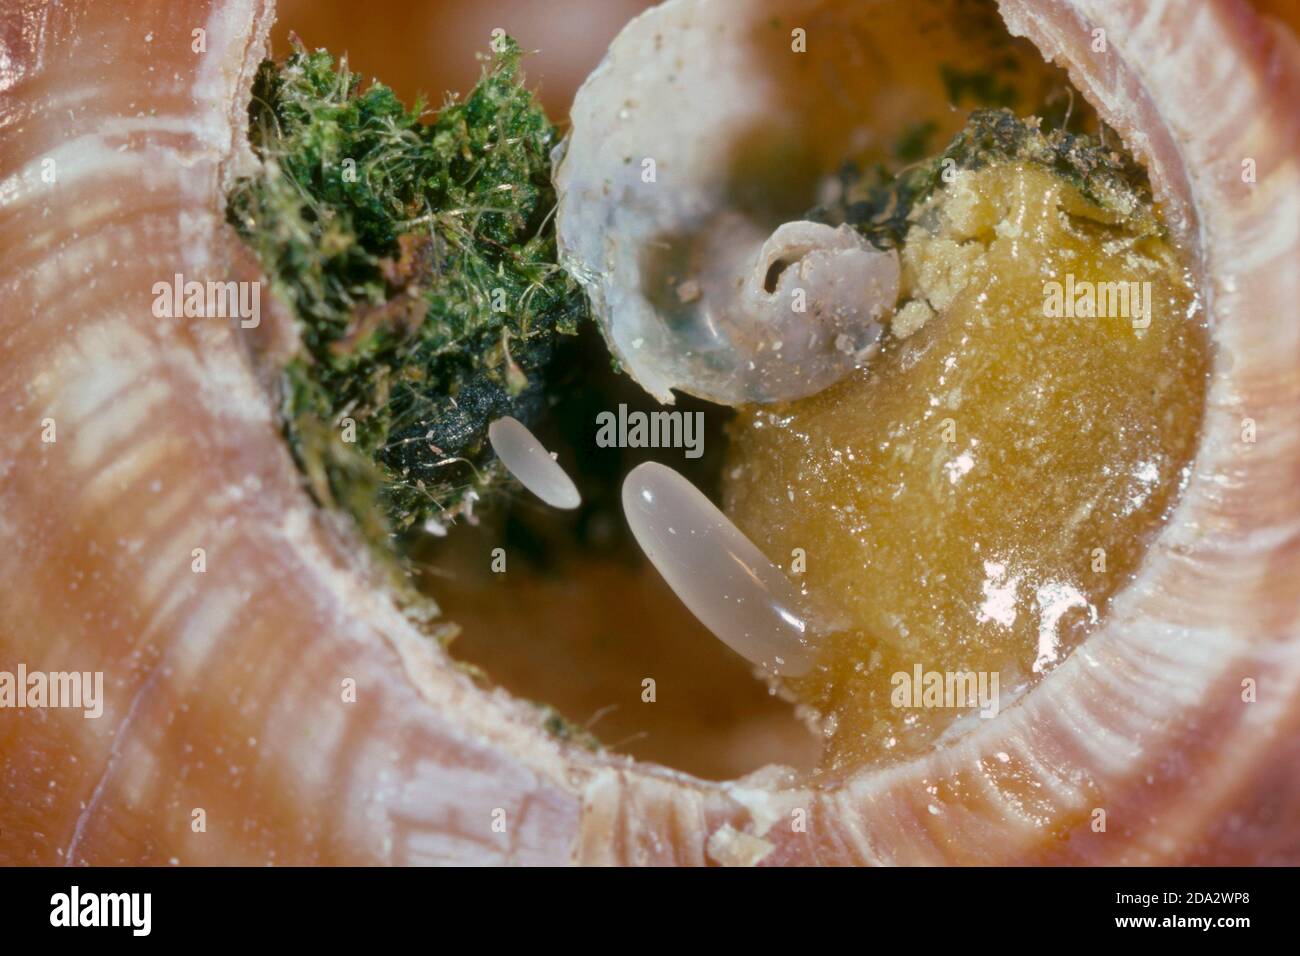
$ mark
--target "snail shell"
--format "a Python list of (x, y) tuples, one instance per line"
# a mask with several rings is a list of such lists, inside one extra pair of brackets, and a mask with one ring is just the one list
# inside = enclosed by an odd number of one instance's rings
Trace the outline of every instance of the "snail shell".
[[(0, 459), (0, 666), (106, 672), (103, 718), (60, 710), (0, 712), (0, 863), (743, 862), (738, 838), (766, 841), (762, 863), (1300, 862), (1300, 391), (1300, 295), (1298, 62), (1293, 43), (1234, 2), (1004, 1), (1007, 24), (1071, 70), (1076, 84), (1143, 159), (1197, 262), (1217, 353), (1202, 450), (1178, 511), (1104, 627), (1017, 705), (958, 743), (883, 772), (866, 771), (816, 789), (778, 767), (720, 785), (550, 738), (526, 705), (475, 685), (397, 609), (354, 541), (312, 505), (291, 462), (250, 347), (253, 332), (272, 353), (293, 341), (284, 317), (264, 308), (263, 329), (152, 318), (151, 285), (174, 275), (254, 278), (223, 213), (224, 182), (253, 160), (241, 138), (252, 72), (263, 54), (271, 6), (250, 0), (57, 5), (17, 0), (0, 12), (0, 400), (7, 422)], [(676, 2), (630, 25), (680, 43), (699, 28)], [(738, 67), (746, 51), (722, 38), (707, 54)], [(737, 7), (741, 23), (760, 24), (771, 5)], [(1090, 30), (1106, 30), (1109, 56), (1089, 52)], [(1092, 809), (1109, 812), (1111, 834), (1090, 831)], [(878, 6), (796, 3), (795, 13)], [(1242, 679), (1259, 681), (1258, 703), (1242, 706)], [(1242, 419), (1258, 423), (1258, 442), (1242, 446)], [(806, 810), (807, 833), (785, 825), (794, 809)], [(41, 181), (44, 158), (56, 159), (57, 184)], [(57, 423), (57, 442), (40, 441), (45, 418)], [(1241, 182), (1244, 158), (1255, 160), (1257, 182)], [(206, 53), (193, 54), (194, 29), (206, 30)], [(206, 810), (206, 833), (191, 829), (194, 809)], [(194, 548), (206, 549), (206, 572), (194, 573)], [(510, 822), (504, 834), (489, 826), (496, 809)], [(700, 105), (725, 114), (724, 97)]]
[[(791, 217), (814, 205), (814, 179), (847, 156), (845, 136), (871, 117), (859, 83), (842, 84), (842, 74), (809, 69), (790, 49), (790, 27), (816, 13), (817, 3), (764, 4), (760, 13), (746, 0), (670, 0), (625, 28), (574, 100), (570, 135), (557, 151), (557, 232), (561, 261), (584, 286), (611, 350), (629, 374), (659, 400), (671, 404), (673, 388), (728, 405), (798, 398), (824, 390), (872, 353), (898, 295), (899, 265), (896, 251), (876, 249), (849, 227), (836, 228)], [(780, 28), (768, 28), (759, 16), (776, 15)], [(813, 141), (813, 126), (828, 134)]]

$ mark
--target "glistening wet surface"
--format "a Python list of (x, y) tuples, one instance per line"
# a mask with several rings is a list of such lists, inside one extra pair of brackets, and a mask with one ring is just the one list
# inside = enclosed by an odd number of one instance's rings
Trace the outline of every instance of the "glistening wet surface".
[[(839, 605), (842, 627), (825, 637), (820, 669), (793, 686), (821, 714), (830, 770), (925, 750), (960, 716), (978, 721), (975, 709), (925, 694), (926, 673), (983, 675), (986, 692), (996, 675), (999, 708), (1062, 660), (1105, 615), (1107, 602), (1133, 575), (1185, 479), (1202, 420), (1208, 351), (1201, 317), (1181, 256), (1159, 235), (1136, 235), (1040, 167), (1004, 166), (962, 175), (920, 218), (904, 249), (904, 306), (896, 330), (867, 367), (812, 399), (746, 411), (732, 427), (733, 448), (724, 472), (726, 509), (744, 532), (815, 595)], [(1108, 311), (1120, 311), (1119, 283), (1133, 283), (1127, 317), (1056, 317), (1047, 313), (1092, 295)], [(1061, 283), (1061, 301), (1052, 300), (1052, 281)]]

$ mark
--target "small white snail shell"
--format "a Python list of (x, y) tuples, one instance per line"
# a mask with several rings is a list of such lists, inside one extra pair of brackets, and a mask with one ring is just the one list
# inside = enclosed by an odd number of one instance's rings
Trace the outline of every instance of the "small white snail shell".
[(896, 303), (899, 266), (895, 252), (876, 250), (853, 230), (793, 219), (815, 203), (814, 181), (843, 161), (851, 134), (870, 111), (851, 83), (828, 93), (822, 71), (809, 70), (789, 45), (789, 30), (761, 37), (761, 52), (745, 28), (758, 19), (748, 5), (731, 0), (705, 4), (670, 0), (628, 25), (574, 100), (571, 135), (557, 152), (557, 236), (562, 264), (585, 286), (608, 343), (631, 376), (662, 402), (672, 402), (673, 388), (728, 405), (798, 398), (822, 390), (862, 362), (881, 335), (881, 316)]

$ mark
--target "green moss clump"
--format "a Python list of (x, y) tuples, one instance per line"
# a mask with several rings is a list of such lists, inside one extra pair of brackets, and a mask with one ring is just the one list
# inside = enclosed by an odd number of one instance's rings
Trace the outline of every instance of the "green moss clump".
[(811, 210), (808, 218), (833, 224), (849, 223), (880, 248), (900, 247), (910, 226), (909, 217), (913, 209), (944, 185), (945, 170), (973, 170), (996, 164), (1027, 162), (1041, 165), (1075, 187), (1092, 202), (1115, 213), (1141, 232), (1158, 232), (1160, 227), (1153, 210), (1152, 194), (1145, 171), (1122, 147), (1110, 148), (1099, 138), (1062, 129), (1044, 131), (1038, 118), (1021, 119), (1007, 109), (985, 109), (973, 111), (967, 123), (941, 154), (893, 175), (880, 166), (864, 172), (850, 163), (841, 170), (837, 201)]
[(250, 142), (263, 164), (258, 175), (237, 181), (228, 196), (228, 217), (257, 255), (298, 322), (303, 349), (284, 371), (284, 415), (290, 443), (318, 501), (350, 510), (372, 541), (423, 522), (455, 518), (500, 476), (486, 441), (486, 425), (504, 413), (528, 420), (541, 407), (541, 374), (558, 336), (573, 333), (586, 308), (580, 290), (556, 263), (550, 157), (557, 133), (519, 76), (520, 50), (507, 38), (468, 98), (450, 102), (427, 124), (421, 103), (409, 109), (377, 81), (362, 91), (360, 78), (322, 49), (311, 53), (298, 42), (284, 62), (261, 65), (250, 110)]

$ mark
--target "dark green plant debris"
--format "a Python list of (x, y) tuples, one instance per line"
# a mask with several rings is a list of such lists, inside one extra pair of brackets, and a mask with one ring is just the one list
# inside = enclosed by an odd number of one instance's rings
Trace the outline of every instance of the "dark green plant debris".
[(542, 404), (542, 374), (558, 336), (573, 333), (586, 308), (580, 290), (556, 263), (550, 157), (557, 134), (519, 74), (520, 50), (507, 39), (468, 98), (448, 104), (427, 124), (421, 103), (409, 109), (377, 81), (362, 91), (360, 78), (324, 50), (309, 52), (297, 41), (286, 60), (261, 65), (250, 110), (250, 140), (263, 165), (259, 175), (237, 181), (228, 198), (228, 217), (255, 252), (297, 320), (303, 347), (284, 371), (284, 414), (289, 442), (317, 500), (351, 511), (372, 541), (433, 519), (455, 518), (501, 475), (486, 441), (486, 425), (504, 413), (529, 421)]
[[(880, 248), (898, 247), (904, 242), (912, 210), (944, 184), (944, 169), (973, 170), (996, 164), (1027, 162), (1039, 164), (1079, 189), (1084, 196), (1101, 207), (1114, 212), (1146, 233), (1158, 231), (1149, 183), (1144, 169), (1121, 147), (1107, 147), (1101, 138), (1060, 129), (1044, 131), (1036, 118), (1021, 119), (1007, 109), (974, 110), (965, 126), (938, 156), (893, 174), (880, 165), (864, 171), (849, 163), (840, 171), (837, 201), (811, 210), (809, 218), (835, 225), (848, 222)], [(1111, 133), (1110, 142), (1120, 142)]]

